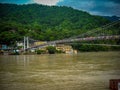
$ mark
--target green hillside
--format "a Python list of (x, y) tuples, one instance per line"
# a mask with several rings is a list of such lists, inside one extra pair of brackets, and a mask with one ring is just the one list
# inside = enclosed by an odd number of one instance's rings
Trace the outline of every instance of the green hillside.
[(47, 6), (35, 4), (22, 5), (10, 4), (0, 4), (0, 43), (3, 44), (3, 43), (8, 44), (12, 44), (16, 41), (23, 39), (23, 36), (29, 36), (32, 38), (39, 40), (46, 40), (48, 41), (62, 39), (73, 36), (78, 35), (94, 28), (104, 25), (109, 22), (107, 19), (103, 18), (103, 17), (90, 15), (89, 13), (77, 10), (74, 9), (70, 7), (58, 6)]

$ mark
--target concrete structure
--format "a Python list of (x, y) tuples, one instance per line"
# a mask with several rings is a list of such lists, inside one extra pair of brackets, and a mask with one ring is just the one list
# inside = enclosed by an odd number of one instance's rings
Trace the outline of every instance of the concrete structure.
[(24, 37), (24, 50), (25, 52), (26, 48), (29, 48), (29, 38), (28, 37)]
[[(47, 42), (41, 41), (36, 41), (35, 43), (34, 41), (34, 46), (40, 45), (47, 44)], [(46, 47), (42, 47), (44, 48), (36, 48), (42, 50), (46, 50)]]
[(56, 47), (57, 50), (60, 50), (66, 53), (66, 54), (70, 54), (74, 53), (74, 51), (72, 47), (73, 46), (62, 44), (57, 44)]
[(17, 42), (17, 46), (24, 46), (24, 43), (22, 42)]

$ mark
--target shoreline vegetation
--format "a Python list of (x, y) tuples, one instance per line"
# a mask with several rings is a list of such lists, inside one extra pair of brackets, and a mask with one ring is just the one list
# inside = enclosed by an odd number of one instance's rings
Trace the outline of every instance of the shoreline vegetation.
[[(73, 50), (77, 50), (78, 53), (87, 52), (109, 52), (113, 51), (117, 52), (118, 51), (119, 53), (120, 49), (120, 46), (100, 46), (94, 45), (96, 46), (92, 45), (76, 45), (72, 46), (73, 48)], [(1, 49), (0, 54), (1, 55), (34, 55), (49, 54), (67, 54), (65, 52), (60, 50), (56, 50), (56, 48), (52, 46), (49, 46), (49, 48), (48, 46), (46, 50), (41, 50), (39, 49), (35, 50), (35, 52), (26, 51), (21, 53), (19, 52), (12, 52), (2, 51)], [(68, 53), (71, 54), (75, 54), (73, 53)]]
[(100, 45), (102, 46), (96, 45), (83, 45), (75, 44), (77, 45), (73, 45), (73, 49), (77, 49), (78, 51), (85, 52), (92, 52), (93, 50), (93, 52), (106, 51), (120, 51), (120, 46), (109, 46), (105, 45), (107, 46), (104, 46)]

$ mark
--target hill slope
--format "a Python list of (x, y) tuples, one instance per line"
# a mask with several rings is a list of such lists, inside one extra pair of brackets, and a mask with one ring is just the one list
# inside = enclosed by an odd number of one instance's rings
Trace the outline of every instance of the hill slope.
[(102, 16), (105, 18), (111, 21), (116, 21), (120, 20), (120, 17), (116, 16)]
[[(52, 40), (61, 39), (69, 37), (83, 33), (96, 27), (101, 26), (109, 22), (108, 20), (102, 17), (98, 16), (93, 16), (85, 12), (73, 9), (69, 7), (47, 6), (35, 4), (22, 5), (8, 4), (0, 4), (0, 26), (0, 43), (12, 44), (13, 43), (16, 41), (20, 40), (24, 37), (22, 36), (29, 36), (35, 39), (42, 40)], [(5, 38), (2, 38), (3, 37)]]

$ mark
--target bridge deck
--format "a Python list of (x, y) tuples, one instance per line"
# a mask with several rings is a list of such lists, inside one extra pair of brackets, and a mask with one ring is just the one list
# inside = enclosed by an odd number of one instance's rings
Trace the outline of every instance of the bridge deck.
[(104, 36), (90, 37), (82, 38), (70, 39), (66, 39), (53, 41), (48, 42), (44, 44), (35, 46), (28, 48), (27, 49), (27, 50), (35, 48), (41, 48), (46, 47), (52, 45), (63, 43), (77, 42), (80, 41), (78, 42), (87, 41), (101, 40), (107, 40), (116, 39), (120, 39), (120, 35), (112, 35), (110, 36)]

